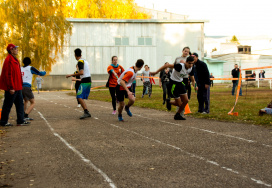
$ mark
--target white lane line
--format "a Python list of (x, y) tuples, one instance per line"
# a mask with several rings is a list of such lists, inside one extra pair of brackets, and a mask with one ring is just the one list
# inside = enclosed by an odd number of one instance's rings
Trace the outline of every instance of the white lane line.
[(55, 131), (43, 115), (38, 110), (38, 112), (40, 116), (46, 123), (49, 128), (53, 134), (53, 135), (57, 137), (70, 149), (80, 157), (82, 161), (83, 161), (93, 168), (95, 170), (101, 175), (102, 175), (105, 180), (109, 185), (110, 187), (115, 188), (116, 188), (116, 186), (110, 178), (101, 170), (97, 167), (88, 159), (84, 157), (84, 155), (77, 150), (71, 145), (63, 138), (57, 133)]
[[(136, 135), (141, 137), (158, 143), (175, 149), (180, 151), (181, 152), (186, 154), (193, 158), (195, 158), (201, 160), (225, 170), (238, 175), (243, 178), (246, 178), (251, 180), (258, 184), (263, 185), (269, 187), (271, 187), (272, 185), (264, 182), (260, 180), (258, 180), (254, 178), (249, 177), (233, 169), (223, 166), (218, 163), (214, 161), (209, 160), (201, 156), (199, 156), (195, 154), (188, 152), (176, 146), (166, 143), (163, 142), (159, 140), (152, 138), (146, 136), (141, 134), (134, 131), (129, 130), (122, 127), (118, 126), (114, 124), (111, 124), (107, 122), (106, 123), (114, 127), (125, 131)], [(102, 120), (101, 120), (99, 121), (106, 122)]]
[[(243, 141), (245, 141), (249, 143), (258, 143), (257, 141), (253, 140), (246, 139), (244, 138), (231, 135), (220, 133), (209, 130), (199, 128), (190, 126), (186, 126), (186, 128), (196, 129), (197, 130), (205, 132), (212, 134), (220, 135), (221, 136), (228, 137), (236, 139)], [(141, 115), (133, 113), (133, 115), (135, 115), (143, 118), (152, 120), (156, 120), (160, 122), (174, 125), (182, 127), (184, 127), (184, 125), (173, 123), (161, 120), (149, 118), (150, 117), (145, 117)], [(97, 106), (104, 108), (110, 109), (112, 108), (106, 107), (99, 105), (92, 104), (92, 105)], [(260, 144), (266, 147), (268, 147), (272, 148), (272, 146), (270, 145), (264, 144)]]

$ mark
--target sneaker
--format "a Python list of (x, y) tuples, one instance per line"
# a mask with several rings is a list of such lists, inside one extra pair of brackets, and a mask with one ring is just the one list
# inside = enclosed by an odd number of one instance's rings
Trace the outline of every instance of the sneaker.
[(87, 114), (85, 111), (84, 113), (80, 118), (80, 119), (84, 119), (90, 117), (91, 117), (91, 115), (88, 111)]
[(77, 108), (80, 108), (81, 106), (81, 104), (79, 104), (78, 103)]
[(144, 95), (142, 95), (142, 98), (144, 98)]
[(170, 99), (166, 99), (166, 106), (169, 111), (171, 111), (171, 106)]
[(175, 120), (187, 120), (179, 114), (177, 113), (174, 117)]
[(6, 124), (0, 126), (7, 127), (13, 126), (14, 125), (10, 123), (6, 123)]
[(30, 120), (30, 121), (35, 119), (28, 117), (27, 117), (23, 119), (26, 120), (24, 121)]
[(183, 117), (185, 112), (185, 109), (181, 111), (180, 115)]
[(124, 121), (122, 117), (122, 114), (118, 114), (118, 120), (120, 121)]
[(27, 126), (31, 123), (30, 122), (24, 121), (23, 123), (19, 124), (16, 125), (18, 126)]
[(114, 116), (116, 114), (116, 110), (115, 109), (112, 113)]
[(200, 113), (203, 114), (208, 114), (208, 113), (204, 111), (205, 112)]
[(129, 107), (125, 106), (125, 111), (126, 111), (128, 116), (132, 117), (132, 114), (130, 110), (129, 111)]

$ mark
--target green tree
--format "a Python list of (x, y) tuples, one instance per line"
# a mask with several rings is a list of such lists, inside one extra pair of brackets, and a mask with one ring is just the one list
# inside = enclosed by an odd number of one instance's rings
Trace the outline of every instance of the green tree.
[(234, 43), (240, 44), (239, 41), (235, 35), (233, 35), (232, 39), (230, 40), (233, 44)]
[[(19, 46), (21, 53), (19, 59), (21, 59), (27, 56), (32, 59), (32, 65), (40, 69), (50, 72), (52, 66), (56, 61), (61, 51), (62, 47), (69, 39), (72, 26), (65, 18), (63, 11), (66, 7), (67, 0), (0, 0), (0, 47), (2, 52), (6, 52), (5, 47), (6, 49), (7, 44), (12, 43)], [(0, 53), (0, 59), (2, 63), (7, 54), (5, 53)]]

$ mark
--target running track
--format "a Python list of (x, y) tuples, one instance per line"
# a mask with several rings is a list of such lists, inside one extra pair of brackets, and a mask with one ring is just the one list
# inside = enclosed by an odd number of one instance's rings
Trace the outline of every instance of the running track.
[(189, 118), (185, 121), (174, 121), (172, 113), (147, 109), (132, 107), (133, 117), (129, 117), (124, 113), (125, 122), (117, 122), (117, 115), (112, 115), (111, 103), (95, 101), (86, 101), (93, 118), (82, 120), (77, 119), (83, 114), (82, 108), (77, 108), (75, 98), (67, 95), (63, 92), (44, 92), (35, 95), (37, 106), (30, 116), (35, 119), (29, 127), (16, 127), (10, 128), (17, 138), (24, 140), (23, 147), (13, 148), (20, 156), (14, 161), (25, 160), (15, 168), (27, 168), (28, 172), (17, 173), (17, 179), (13, 181), (13, 185), (27, 185), (26, 179), (35, 179), (33, 184), (40, 188), (44, 185), (50, 187), (157, 187), (272, 187), (272, 135), (269, 130), (258, 126), (241, 124), (220, 122), (209, 120)]

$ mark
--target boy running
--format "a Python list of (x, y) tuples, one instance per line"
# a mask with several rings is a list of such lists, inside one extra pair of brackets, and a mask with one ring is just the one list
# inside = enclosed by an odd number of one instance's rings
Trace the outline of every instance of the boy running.
[[(179, 107), (178, 111), (177, 112), (174, 117), (175, 120), (186, 120), (185, 118), (180, 115), (180, 114), (184, 109), (188, 102), (188, 98), (185, 86), (183, 82), (183, 77), (188, 75), (192, 70), (192, 68), (194, 63), (194, 59), (191, 55), (186, 59), (186, 63), (182, 63), (182, 60), (180, 63), (170, 64), (166, 64), (160, 68), (155, 72), (152, 72), (149, 74), (154, 75), (163, 70), (167, 68), (173, 68), (173, 71), (170, 78), (170, 82), (169, 86), (170, 92), (169, 92), (172, 98), (175, 98), (175, 101), (170, 101), (170, 99), (166, 99), (167, 105), (167, 109), (171, 111), (171, 105), (174, 105)], [(195, 85), (193, 76), (191, 76), (192, 81), (194, 86)]]
[(89, 63), (84, 59), (82, 59), (82, 53), (81, 49), (77, 48), (74, 52), (75, 54), (75, 58), (78, 62), (77, 67), (78, 65), (79, 72), (77, 73), (66, 75), (66, 79), (67, 78), (74, 76), (80, 76), (81, 82), (77, 94), (77, 98), (81, 105), (84, 110), (84, 114), (80, 117), (80, 119), (84, 119), (90, 117), (91, 117), (91, 115), (88, 110), (85, 102), (84, 99), (88, 99), (89, 93), (90, 95), (91, 83), (91, 76), (89, 67)]
[[(133, 115), (129, 109), (129, 107), (133, 105), (135, 101), (135, 98), (132, 92), (131, 91), (131, 86), (133, 82), (136, 78), (136, 73), (143, 67), (144, 63), (145, 62), (141, 59), (138, 59), (135, 65), (136, 66), (131, 67), (123, 72), (117, 81), (118, 85), (116, 86), (116, 90), (117, 98), (119, 102), (118, 115), (118, 120), (120, 121), (124, 121), (122, 117), (122, 113), (124, 106), (125, 108), (125, 110), (130, 117)], [(125, 97), (129, 99), (128, 103), (125, 107), (124, 99)]]
[[(38, 76), (43, 76), (47, 73), (44, 71), (40, 71), (29, 65), (31, 64), (31, 60), (29, 57), (25, 57), (23, 60), (24, 67), (21, 67), (21, 71), (23, 80), (23, 88), (22, 92), (24, 101), (24, 119), (27, 120), (33, 120), (33, 118), (28, 117), (28, 116), (33, 109), (35, 105), (35, 102), (33, 93), (31, 89), (32, 80), (33, 74), (40, 75)], [(28, 102), (30, 102), (30, 105), (27, 109)]]

